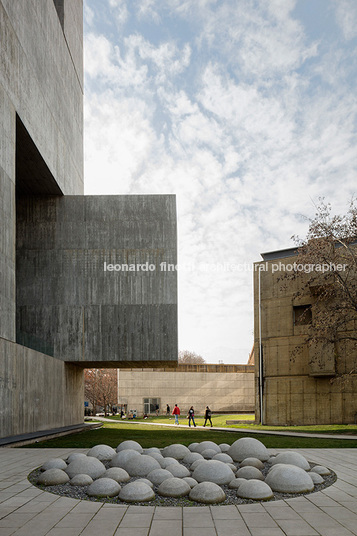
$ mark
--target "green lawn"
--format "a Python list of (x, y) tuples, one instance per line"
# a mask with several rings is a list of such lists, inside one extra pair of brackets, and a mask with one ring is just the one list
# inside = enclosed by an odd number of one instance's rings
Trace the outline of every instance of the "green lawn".
[(89, 448), (98, 444), (107, 444), (115, 448), (120, 442), (129, 439), (138, 441), (144, 448), (155, 446), (161, 448), (173, 443), (180, 443), (188, 445), (192, 442), (210, 440), (220, 443), (232, 443), (239, 438), (249, 436), (257, 438), (269, 448), (357, 448), (357, 440), (302, 438), (278, 436), (269, 436), (269, 434), (261, 434), (257, 435), (246, 433), (219, 432), (214, 429), (176, 428), (134, 424), (124, 422), (116, 423), (104, 423), (102, 428), (95, 430), (90, 430), (28, 445), (23, 448)]
[[(213, 427), (236, 428), (243, 428), (248, 430), (262, 430), (267, 431), (271, 430), (276, 431), (289, 431), (309, 433), (344, 434), (352, 434), (357, 436), (357, 425), (327, 425), (295, 426), (264, 426), (254, 424), (255, 415), (249, 414), (239, 414), (221, 415), (212, 415)], [(172, 424), (175, 422), (173, 417), (169, 418), (165, 416), (153, 416), (146, 420), (140, 419), (135, 420), (139, 422), (147, 422)], [(245, 421), (245, 423), (241, 423), (234, 425), (227, 425), (225, 421), (234, 420)], [(204, 418), (200, 416), (196, 416), (196, 424), (200, 426), (204, 424)], [(186, 416), (180, 416), (180, 422), (183, 424), (187, 424)], [(116, 421), (123, 421), (120, 417), (115, 416), (110, 418)]]

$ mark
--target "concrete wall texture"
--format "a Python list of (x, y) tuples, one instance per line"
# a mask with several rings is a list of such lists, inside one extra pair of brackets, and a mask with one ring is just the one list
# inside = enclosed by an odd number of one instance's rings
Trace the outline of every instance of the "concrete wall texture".
[(255, 398), (254, 385), (254, 366), (242, 365), (213, 365), (180, 365), (174, 369), (135, 369), (119, 371), (119, 402), (127, 405), (128, 410), (136, 409), (141, 415), (144, 411), (144, 398), (151, 398), (160, 399), (160, 412), (165, 413), (167, 404), (173, 409), (176, 402), (180, 408), (181, 412), (184, 416), (190, 407), (194, 406), (196, 414), (202, 414), (208, 404), (212, 411), (223, 412), (254, 411)]
[(18, 341), (67, 361), (80, 362), (83, 366), (94, 367), (109, 366), (142, 366), (158, 363), (177, 363), (177, 272), (160, 269), (170, 264), (176, 266), (176, 209), (175, 196), (159, 195), (134, 195), (130, 196), (68, 196), (47, 198), (35, 197), (21, 199), (18, 204), (17, 235), (17, 285)]
[[(307, 325), (297, 325), (294, 321), (294, 308), (314, 303), (314, 297), (310, 293), (296, 296), (299, 286), (298, 281), (281, 281), (281, 273), (272, 274), (271, 262), (267, 262), (268, 270), (260, 271), (260, 298), (261, 304), (259, 308), (259, 270), (254, 271), (254, 316), (256, 384), (256, 419), (260, 420), (259, 374), (260, 342), (262, 346), (263, 366), (263, 423), (271, 425), (281, 425), (353, 423), (356, 410), (355, 396), (357, 385), (355, 375), (345, 382), (329, 381), (337, 375), (353, 369), (354, 352), (347, 352), (348, 348), (340, 349), (341, 359), (335, 364), (332, 347), (321, 352), (304, 344), (307, 333)], [(290, 264), (297, 260), (296, 256), (284, 257), (283, 251), (278, 261), (284, 264)], [(261, 342), (259, 327), (259, 311), (261, 315)], [(302, 350), (294, 352), (299, 345)], [(316, 360), (315, 352), (319, 352), (318, 359)]]
[(103, 270), (103, 264), (128, 260), (138, 262), (176, 261), (176, 212), (174, 196), (83, 196), (83, 0), (0, 0), (0, 337), (0, 422), (2, 437), (77, 424), (83, 420), (83, 367), (89, 366), (113, 367), (163, 363), (168, 365), (177, 359), (177, 322), (176, 273), (119, 274)]

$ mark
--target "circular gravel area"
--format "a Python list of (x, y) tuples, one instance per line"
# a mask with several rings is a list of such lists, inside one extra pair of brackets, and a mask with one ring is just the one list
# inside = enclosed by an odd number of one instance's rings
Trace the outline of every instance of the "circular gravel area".
[[(40, 467), (30, 473), (28, 477), (29, 481), (35, 486), (45, 491), (67, 497), (83, 500), (98, 502), (106, 502), (116, 504), (134, 504), (146, 506), (176, 506), (180, 507), (187, 506), (205, 506), (205, 504), (194, 501), (187, 496), (174, 498), (175, 497), (165, 497), (158, 494), (159, 485), (154, 485), (155, 499), (143, 502), (126, 502), (122, 500), (117, 496), (113, 497), (94, 497), (88, 496), (87, 492), (89, 486), (77, 486), (68, 482), (63, 484), (47, 486), (38, 484), (37, 481), (42, 472)], [(237, 497), (237, 489), (231, 489), (228, 484), (220, 485), (226, 496), (225, 501), (215, 504), (222, 505), (255, 504), (259, 501)], [(315, 485), (314, 489), (310, 493), (317, 492), (333, 484), (337, 479), (336, 474), (330, 470), (330, 474), (322, 476), (323, 482)], [(274, 492), (273, 497), (268, 500), (272, 501), (303, 496), (309, 493), (304, 493), (300, 494), (296, 493), (282, 493)], [(264, 461), (264, 467), (261, 471), (264, 477), (264, 479), (272, 465), (271, 461)], [(183, 467), (190, 471), (190, 464), (186, 463), (182, 460), (178, 462)], [(140, 479), (140, 476), (131, 476), (129, 483)], [(109, 461), (102, 462), (107, 470), (111, 466)], [(319, 465), (310, 462), (310, 467), (312, 468)], [(236, 468), (240, 467), (239, 462), (233, 462)]]

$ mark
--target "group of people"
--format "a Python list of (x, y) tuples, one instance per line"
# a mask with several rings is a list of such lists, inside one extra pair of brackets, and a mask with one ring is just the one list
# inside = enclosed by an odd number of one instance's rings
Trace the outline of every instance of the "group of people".
[[(195, 427), (197, 426), (196, 425), (194, 417), (194, 409), (192, 405), (189, 410), (187, 415), (189, 427), (191, 427), (191, 421), (193, 425)], [(211, 417), (212, 413), (209, 407), (210, 406), (206, 406), (205, 415), (205, 421), (203, 426), (205, 427), (208, 421), (209, 421), (212, 428), (212, 422)], [(179, 425), (179, 419), (180, 413), (181, 415), (180, 409), (176, 403), (175, 406), (172, 412), (172, 416), (173, 414), (175, 418), (175, 424)], [(169, 415), (171, 410), (170, 407), (167, 403), (166, 414)]]

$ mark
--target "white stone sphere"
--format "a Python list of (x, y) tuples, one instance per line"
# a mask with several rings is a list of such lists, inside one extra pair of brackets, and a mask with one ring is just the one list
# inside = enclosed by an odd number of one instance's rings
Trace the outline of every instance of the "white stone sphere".
[(234, 478), (234, 474), (232, 470), (225, 463), (215, 460), (210, 460), (205, 463), (201, 463), (201, 464), (197, 466), (192, 475), (192, 477), (200, 483), (203, 482), (211, 482), (222, 485), (227, 484)]
[(125, 440), (118, 445), (116, 449), (116, 452), (119, 452), (123, 450), (129, 449), (138, 451), (141, 454), (143, 452), (143, 448), (142, 447), (138, 442), (131, 440)]
[(223, 453), (217, 453), (217, 451), (213, 449), (206, 449), (202, 451), (201, 454), (205, 459), (211, 459), (217, 454), (223, 455), (221, 454)]
[(202, 456), (202, 459), (198, 459), (192, 463), (190, 467), (191, 471), (194, 471), (198, 466), (199, 465), (202, 463), (207, 463), (208, 460), (205, 460)]
[(310, 470), (314, 473), (318, 474), (322, 476), (326, 476), (330, 474), (331, 474), (331, 472), (327, 467), (319, 465), (315, 466)]
[(99, 478), (90, 485), (87, 491), (88, 496), (109, 497), (113, 497), (118, 495), (121, 489), (121, 487), (118, 482), (110, 478)]
[(180, 497), (188, 495), (190, 492), (191, 488), (188, 482), (187, 482), (182, 479), (173, 477), (173, 478), (165, 480), (161, 483), (157, 491), (159, 495), (163, 496), (172, 497)]
[(182, 461), (187, 464), (191, 465), (194, 461), (202, 459), (204, 459), (204, 457), (199, 453), (193, 452), (191, 452), (185, 456)]
[(310, 471), (310, 466), (308, 462), (304, 456), (297, 452), (290, 451), (288, 452), (284, 452), (277, 455), (271, 462), (273, 466), (276, 464), (285, 464), (294, 465), (306, 471)]
[(190, 486), (192, 488), (199, 483), (194, 479), (191, 477), (184, 477), (182, 480), (186, 481)]
[(125, 469), (126, 464), (131, 458), (140, 456), (140, 454), (138, 451), (130, 449), (126, 449), (117, 453), (112, 459), (110, 463), (110, 467), (120, 467)]
[(191, 443), (188, 447), (191, 452), (195, 452), (196, 449), (199, 444), (198, 442), (195, 442)]
[(246, 458), (240, 463), (240, 467), (250, 466), (254, 467), (258, 469), (264, 469), (264, 463), (260, 460), (256, 458), (252, 457), (248, 458)]
[(90, 476), (94, 480), (100, 477), (106, 470), (106, 469), (102, 462), (96, 458), (86, 456), (85, 458), (77, 458), (70, 463), (65, 470), (71, 479), (78, 474), (86, 474)]
[(93, 447), (92, 447), (87, 454), (87, 456), (94, 457), (100, 460), (101, 461), (111, 461), (114, 456), (115, 456), (116, 452), (113, 448), (107, 445), (97, 445)]
[(244, 466), (246, 467), (241, 467), (237, 472), (236, 474), (237, 478), (243, 478), (248, 480), (253, 479), (260, 480), (264, 480), (264, 477), (261, 471), (255, 467), (251, 466)]
[(249, 457), (253, 457), (257, 458), (262, 461), (265, 461), (269, 459), (269, 454), (266, 448), (263, 443), (254, 438), (246, 437), (239, 439), (233, 443), (227, 453), (231, 456), (234, 461), (240, 462)]
[(314, 487), (312, 480), (308, 473), (304, 470), (294, 465), (282, 464), (276, 464), (266, 477), (265, 482), (270, 486), (272, 490), (284, 493), (302, 493), (312, 491)]
[(230, 447), (230, 445), (226, 443), (222, 443), (218, 445), (221, 450), (222, 453), (227, 453)]
[(237, 496), (243, 498), (251, 499), (256, 500), (267, 500), (273, 498), (273, 492), (269, 485), (259, 480), (250, 479), (242, 483), (239, 486), (237, 490)]
[(79, 486), (84, 487), (82, 486), (87, 486), (93, 483), (93, 479), (88, 475), (84, 474), (77, 474), (79, 475), (75, 475), (70, 481), (70, 484), (73, 486)]
[(131, 482), (123, 486), (119, 494), (119, 499), (126, 502), (143, 502), (152, 500), (155, 498), (155, 494), (153, 490), (150, 486), (143, 482), (138, 481)]
[(69, 481), (69, 477), (67, 473), (60, 469), (56, 468), (51, 468), (41, 473), (37, 480), (37, 483), (43, 485), (48, 486), (55, 485), (59, 485), (67, 483)]
[(195, 450), (195, 452), (198, 452), (202, 454), (203, 451), (207, 449), (211, 449), (215, 451), (217, 453), (221, 452), (221, 450), (219, 446), (215, 443), (211, 441), (204, 441), (200, 443), (199, 443)]
[(159, 460), (159, 462), (162, 468), (166, 469), (169, 465), (175, 464), (179, 464), (178, 460), (174, 458), (170, 457), (166, 457), (161, 460)]
[(64, 470), (67, 468), (67, 464), (63, 459), (59, 458), (53, 458), (44, 463), (41, 467), (41, 471), (45, 471), (51, 469), (59, 469)]
[(151, 481), (154, 485), (159, 486), (164, 480), (174, 478), (172, 473), (169, 471), (165, 469), (159, 468), (161, 469), (155, 469), (152, 471), (147, 475), (147, 479)]
[(159, 462), (150, 456), (146, 455), (142, 455), (130, 458), (127, 462), (125, 466), (125, 470), (130, 474), (128, 475), (135, 476), (146, 477), (152, 470), (161, 468)]
[(213, 504), (222, 502), (227, 498), (222, 488), (218, 485), (212, 482), (203, 482), (198, 484), (192, 488), (189, 494), (189, 498), (194, 501), (206, 504)]
[(308, 473), (312, 480), (314, 484), (314, 485), (323, 483), (324, 481), (324, 480), (321, 475), (318, 474), (314, 472), (311, 471)]
[(239, 487), (242, 483), (247, 481), (246, 479), (242, 478), (235, 478), (229, 483), (228, 487), (231, 489), (238, 489)]
[(173, 444), (168, 446), (163, 449), (162, 454), (165, 457), (172, 457), (176, 459), (177, 460), (182, 460), (186, 455), (190, 453), (190, 450), (185, 446), (181, 444)]
[(126, 482), (130, 480), (130, 476), (127, 472), (127, 471), (122, 468), (116, 467), (111, 467), (100, 477), (98, 478), (110, 478), (114, 480), (119, 483), (124, 482)]
[(154, 486), (154, 484), (149, 480), (145, 478), (141, 478), (139, 479), (138, 479), (134, 482), (140, 482), (144, 483), (150, 487), (153, 488)]
[(69, 464), (70, 463), (76, 459), (79, 458), (86, 458), (87, 455), (83, 453), (79, 453), (75, 452), (75, 453), (70, 454), (67, 459), (67, 463)]
[(172, 464), (166, 467), (167, 472), (168, 470), (174, 477), (181, 478), (191, 476), (191, 474), (189, 470), (184, 466), (180, 464)]
[(233, 464), (233, 460), (232, 459), (228, 454), (224, 453), (217, 453), (211, 458), (214, 460), (223, 461), (221, 462)]

